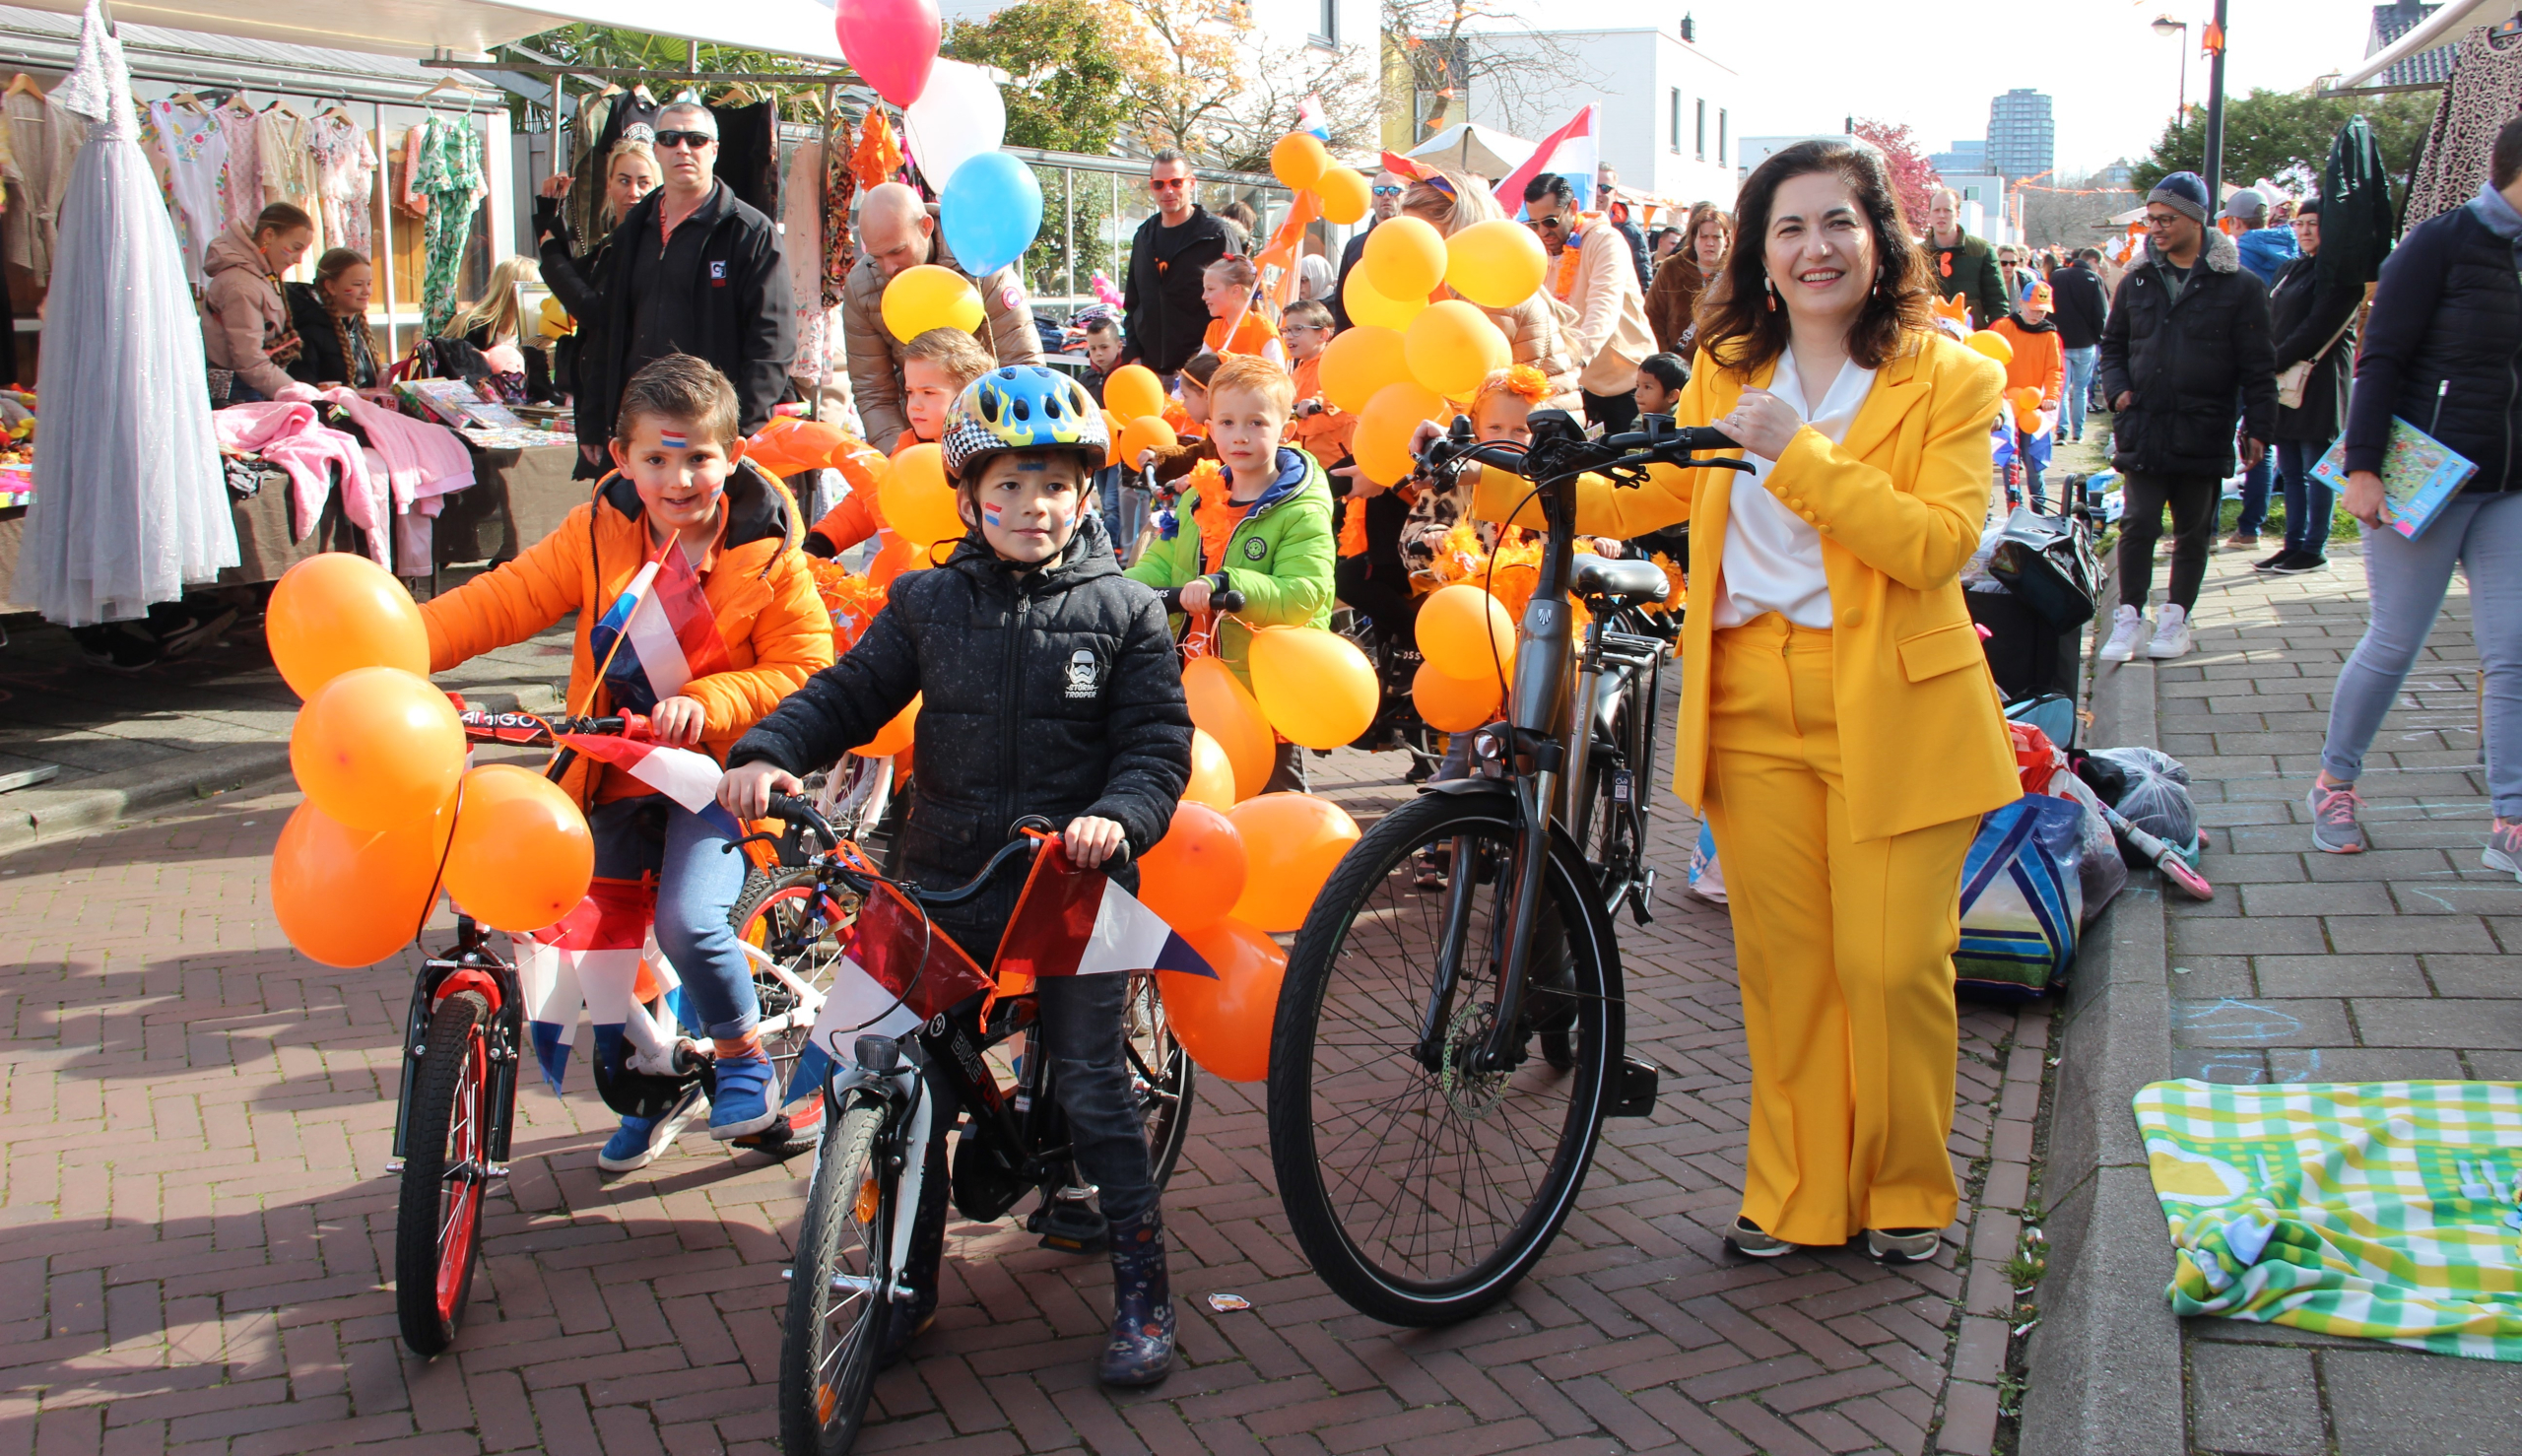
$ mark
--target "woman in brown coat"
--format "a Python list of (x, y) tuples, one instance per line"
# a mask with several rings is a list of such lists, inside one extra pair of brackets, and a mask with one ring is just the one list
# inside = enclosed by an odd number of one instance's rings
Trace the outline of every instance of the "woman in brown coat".
[[(1539, 407), (1563, 409), (1582, 418), (1583, 402), (1578, 383), (1579, 363), (1570, 354), (1568, 339), (1576, 315), (1552, 297), (1545, 286), (1523, 301), (1501, 309), (1482, 308), (1504, 334), (1510, 346), (1512, 364), (1531, 365), (1541, 370), (1551, 392)], [(1487, 185), (1464, 174), (1421, 164), (1424, 174), (1403, 192), (1402, 213), (1426, 221), (1446, 236), (1478, 224), (1505, 217)]]
[(1694, 351), (1693, 311), (1707, 279), (1719, 271), (1732, 245), (1733, 222), (1727, 213), (1703, 201), (1692, 208), (1683, 234), (1684, 241), (1658, 267), (1645, 298), (1645, 311), (1657, 345), (1689, 362)]

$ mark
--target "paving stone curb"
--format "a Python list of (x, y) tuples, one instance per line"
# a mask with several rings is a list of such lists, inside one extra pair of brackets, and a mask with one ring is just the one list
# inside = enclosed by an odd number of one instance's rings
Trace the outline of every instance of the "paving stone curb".
[[(2163, 1294), (2174, 1263), (2130, 1104), (2139, 1087), (2173, 1075), (2164, 907), (2157, 875), (2143, 872), (2116, 897), (2084, 946), (2054, 1031), (2060, 1049), (2042, 1189), (2049, 1254), (2039, 1290), (2040, 1323), (2029, 1335), (2019, 1456), (2179, 1456), (2186, 1451), (2182, 1334)], [(2090, 745), (2156, 745), (2156, 680), (2151, 664), (2094, 668)]]

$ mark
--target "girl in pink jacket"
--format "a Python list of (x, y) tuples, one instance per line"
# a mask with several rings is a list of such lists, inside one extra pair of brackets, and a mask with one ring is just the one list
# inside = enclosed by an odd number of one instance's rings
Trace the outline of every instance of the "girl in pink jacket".
[(313, 223), (304, 211), (286, 202), (266, 206), (251, 226), (236, 223), (211, 241), (206, 251), (207, 284), (202, 300), (202, 328), (208, 363), (214, 368), (234, 371), (227, 403), (273, 399), (291, 381), (283, 366), (297, 357), (299, 346), (279, 277), (301, 259), (313, 241)]

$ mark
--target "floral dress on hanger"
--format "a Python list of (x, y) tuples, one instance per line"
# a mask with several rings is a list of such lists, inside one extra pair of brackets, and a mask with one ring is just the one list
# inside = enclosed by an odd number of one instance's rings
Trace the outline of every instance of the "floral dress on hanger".
[(482, 166), (482, 143), (469, 118), (459, 122), (431, 116), (423, 123), (428, 127), (414, 189), (431, 201), (426, 227), (426, 265), (423, 299), (428, 334), (435, 337), (454, 313), (458, 282), (478, 200), (487, 189)]
[(311, 154), (315, 162), (325, 230), (333, 247), (348, 247), (365, 256), (372, 256), (372, 186), (379, 160), (365, 133), (353, 120), (337, 112), (328, 112), (308, 122)]
[(226, 226), (245, 225), (250, 228), (264, 203), (259, 165), (260, 115), (239, 99), (232, 99), (213, 112), (227, 141), (227, 157), (223, 184), (226, 203)]
[(310, 279), (312, 262), (328, 246), (319, 197), (319, 187), (310, 141), (309, 122), (278, 104), (258, 117), (258, 169), (264, 203), (289, 202), (306, 213), (314, 226), (314, 234), (303, 260), (289, 272), (293, 282)]
[(226, 228), (228, 137), (214, 111), (172, 100), (148, 103), (142, 123), (144, 147), (163, 164), (162, 186), (174, 226), (187, 278), (196, 293), (206, 285), (205, 258), (209, 242)]

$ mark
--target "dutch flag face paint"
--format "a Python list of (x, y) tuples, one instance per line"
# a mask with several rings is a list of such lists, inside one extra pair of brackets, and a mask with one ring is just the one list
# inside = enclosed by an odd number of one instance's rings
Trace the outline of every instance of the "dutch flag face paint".
[(1003, 526), (1003, 507), (996, 503), (983, 503), (981, 508), (984, 524), (992, 529)]
[(677, 450), (688, 449), (690, 444), (688, 436), (683, 433), (672, 430), (665, 430), (660, 433), (660, 443), (664, 448)]

